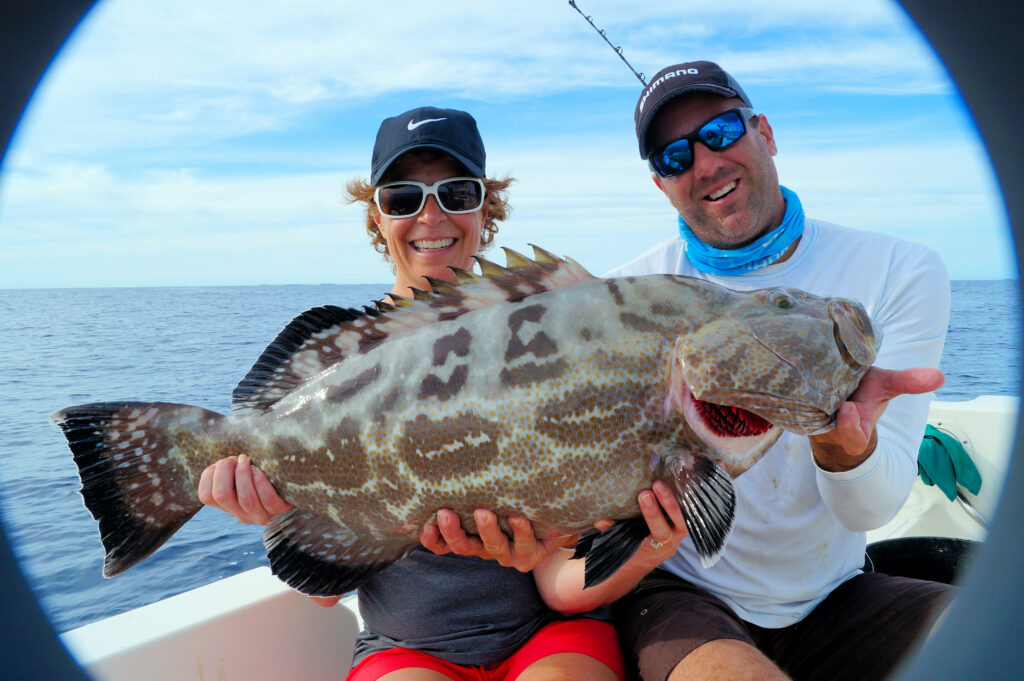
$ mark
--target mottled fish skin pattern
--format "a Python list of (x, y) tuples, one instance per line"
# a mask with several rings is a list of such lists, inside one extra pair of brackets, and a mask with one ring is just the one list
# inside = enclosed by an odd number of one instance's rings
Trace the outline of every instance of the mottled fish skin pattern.
[[(54, 414), (79, 462), (86, 504), (100, 522), (102, 535), (124, 522), (162, 536), (119, 556), (109, 540), (106, 573), (116, 574), (154, 550), (197, 509), (196, 488), (201, 470), (221, 457), (248, 454), (296, 510), (275, 520), (265, 535), (272, 566), (292, 587), (321, 596), (349, 590), (417, 546), (419, 529), (442, 507), (457, 511), (469, 532), (474, 532), (473, 509), (491, 508), (507, 531), (510, 514), (530, 518), (539, 536), (576, 535), (603, 518), (638, 520), (637, 494), (659, 478), (674, 484), (680, 499), (706, 483), (704, 471), (691, 480), (694, 460), (716, 461), (733, 477), (755, 464), (784, 428), (804, 435), (829, 429), (839, 404), (853, 391), (874, 358), (879, 339), (860, 304), (783, 289), (738, 293), (706, 281), (669, 274), (599, 280), (573, 261), (536, 249), (536, 262), (510, 251), (508, 269), (481, 259), (482, 277), (458, 270), (459, 286), (432, 280), (434, 291), (356, 311), (322, 307), (299, 316), (277, 339), (235, 391), (234, 415), (228, 418), (188, 405), (113, 403), (73, 407)], [(706, 413), (714, 408), (696, 400), (741, 408), (770, 421), (746, 415), (747, 432), (708, 425)], [(112, 512), (98, 498), (117, 488), (127, 500)], [(708, 552), (720, 551), (728, 527)]]

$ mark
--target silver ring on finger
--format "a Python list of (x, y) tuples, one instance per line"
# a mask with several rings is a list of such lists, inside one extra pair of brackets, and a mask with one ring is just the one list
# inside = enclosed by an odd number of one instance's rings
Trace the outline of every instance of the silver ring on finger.
[(651, 536), (649, 540), (649, 545), (655, 549), (659, 549), (664, 546), (665, 542), (659, 541), (652, 536)]

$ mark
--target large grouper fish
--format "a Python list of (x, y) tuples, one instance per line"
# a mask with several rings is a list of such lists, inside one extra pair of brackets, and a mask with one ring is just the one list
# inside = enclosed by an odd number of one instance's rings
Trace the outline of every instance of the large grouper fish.
[[(302, 313), (281, 332), (234, 391), (231, 417), (194, 406), (156, 402), (107, 402), (68, 407), (50, 417), (63, 430), (78, 466), (85, 504), (98, 521), (105, 557), (103, 575), (114, 576), (151, 554), (202, 507), (196, 491), (201, 471), (220, 458), (248, 454), (294, 509), (271, 520), (263, 537), (273, 573), (309, 596), (348, 593), (417, 547), (419, 530), (441, 508), (453, 509), (471, 533), (475, 508), (493, 509), (506, 532), (511, 514), (529, 518), (539, 537), (581, 534), (576, 555), (585, 554), (587, 585), (601, 582), (630, 557), (649, 534), (636, 502), (638, 493), (660, 479), (674, 489), (695, 547), (707, 566), (720, 556), (732, 524), (735, 499), (731, 479), (751, 467), (786, 429), (801, 435), (833, 428), (835, 412), (873, 362), (879, 339), (860, 303), (782, 288), (739, 293), (702, 280), (672, 274), (600, 279), (573, 262), (535, 247), (534, 261), (508, 250), (506, 267), (478, 258), (481, 275), (456, 269), (458, 284), (430, 279), (433, 290), (355, 310), (324, 305)], [(603, 518), (620, 521), (599, 535), (592, 525)]]

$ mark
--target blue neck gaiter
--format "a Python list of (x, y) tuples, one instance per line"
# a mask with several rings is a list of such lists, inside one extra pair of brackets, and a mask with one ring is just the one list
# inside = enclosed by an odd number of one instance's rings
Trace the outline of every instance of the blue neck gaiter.
[(736, 249), (718, 249), (703, 242), (694, 234), (681, 216), (678, 217), (679, 233), (686, 245), (686, 254), (693, 265), (702, 272), (719, 275), (734, 276), (765, 267), (777, 261), (792, 244), (802, 234), (805, 218), (801, 203), (795, 192), (780, 186), (786, 206), (785, 213), (781, 223), (778, 227), (749, 244)]

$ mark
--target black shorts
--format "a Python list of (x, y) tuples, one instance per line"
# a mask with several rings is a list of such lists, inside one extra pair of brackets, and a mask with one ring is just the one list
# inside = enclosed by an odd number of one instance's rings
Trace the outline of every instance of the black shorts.
[(704, 643), (720, 639), (741, 640), (758, 648), (796, 681), (862, 681), (885, 678), (951, 597), (955, 587), (940, 583), (869, 573), (860, 574), (840, 585), (800, 622), (780, 629), (767, 629), (743, 621), (722, 600), (664, 570), (656, 569), (614, 607), (627, 667), (646, 681), (664, 681), (682, 659)]

